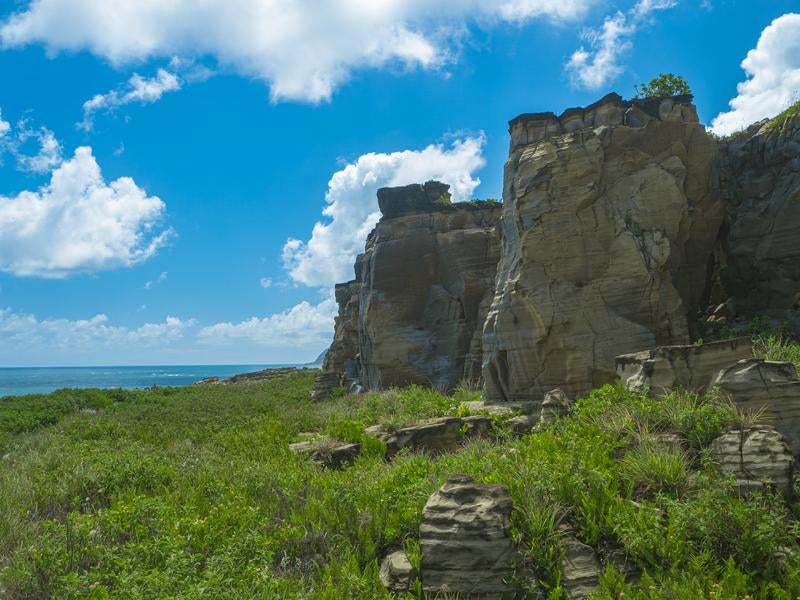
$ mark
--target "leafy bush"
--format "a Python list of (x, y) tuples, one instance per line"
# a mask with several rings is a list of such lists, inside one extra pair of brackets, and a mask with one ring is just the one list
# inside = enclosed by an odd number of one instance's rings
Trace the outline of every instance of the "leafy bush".
[(681, 95), (691, 95), (692, 91), (688, 83), (682, 76), (671, 73), (662, 74), (647, 83), (642, 83), (634, 86), (636, 93), (635, 98), (658, 97), (665, 97)]

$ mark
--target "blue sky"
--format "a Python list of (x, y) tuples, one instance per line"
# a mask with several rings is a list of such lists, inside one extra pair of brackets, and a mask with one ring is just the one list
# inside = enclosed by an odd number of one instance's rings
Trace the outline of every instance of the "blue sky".
[(634, 84), (669, 70), (684, 75), (693, 87), (701, 120), (723, 134), (779, 112), (798, 97), (800, 73), (800, 2), (784, 0), (483, 0), (383, 0), (250, 0), (164, 3), (134, 0), (27, 0), (0, 4), (0, 291), (0, 366), (128, 364), (277, 363), (312, 360), (330, 341), (335, 311), (332, 283), (352, 277), (351, 263), (376, 219), (375, 188), (438, 178), (452, 184), (457, 199), (500, 197), (507, 146), (507, 121), (522, 112), (562, 109), (590, 103), (611, 90), (630, 97)]

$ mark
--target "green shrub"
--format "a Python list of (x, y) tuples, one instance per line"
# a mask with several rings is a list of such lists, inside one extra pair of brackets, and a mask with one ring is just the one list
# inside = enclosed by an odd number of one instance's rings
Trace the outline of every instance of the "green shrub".
[(691, 95), (692, 91), (687, 81), (682, 76), (671, 73), (662, 74), (647, 83), (642, 83), (634, 86), (636, 93), (634, 98), (661, 97), (665, 97), (681, 95)]
[(645, 443), (627, 452), (620, 462), (620, 475), (624, 492), (627, 497), (653, 497), (659, 494), (664, 494), (677, 497), (682, 497), (689, 491), (691, 480), (688, 461), (684, 453), (669, 446)]

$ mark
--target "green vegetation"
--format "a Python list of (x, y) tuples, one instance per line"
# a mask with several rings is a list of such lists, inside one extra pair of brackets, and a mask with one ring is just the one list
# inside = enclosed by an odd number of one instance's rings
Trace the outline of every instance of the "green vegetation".
[[(353, 466), (340, 471), (325, 470), (287, 448), (303, 431), (362, 441), (364, 425), (400, 427), (426, 417), (470, 413), (465, 404), (481, 395), (467, 384), (448, 396), (418, 387), (312, 403), (307, 396), (316, 372), (307, 370), (274, 381), (143, 391), (61, 391), (49, 396), (0, 399), (0, 598), (389, 598), (377, 578), (380, 558), (401, 546), (418, 562), (418, 531), (423, 504), (451, 473), (466, 473), (483, 482), (508, 483), (514, 500), (513, 533), (520, 546), (516, 577), (524, 583), (532, 572), (542, 585), (542, 598), (561, 598), (557, 527), (565, 521), (603, 557), (620, 550), (644, 574), (637, 583), (627, 583), (609, 562), (598, 598), (749, 598), (789, 600), (800, 594), (799, 508), (768, 492), (744, 500), (708, 460), (706, 444), (740, 417), (723, 399), (675, 392), (658, 402), (611, 385), (597, 390), (578, 403), (574, 415), (530, 436), (468, 441), (460, 451), (433, 458), (403, 451), (387, 463), (378, 444), (369, 448)], [(667, 433), (679, 446), (663, 441)]]
[(665, 97), (681, 95), (691, 95), (692, 91), (688, 83), (682, 76), (671, 73), (662, 74), (647, 83), (642, 83), (634, 86), (636, 93), (634, 98), (661, 97)]
[[(788, 108), (780, 114), (772, 119), (770, 121), (766, 126), (766, 130), (769, 131), (779, 128), (788, 120), (796, 115), (800, 114), (800, 100), (798, 100)], [(798, 98), (796, 94), (794, 98)]]

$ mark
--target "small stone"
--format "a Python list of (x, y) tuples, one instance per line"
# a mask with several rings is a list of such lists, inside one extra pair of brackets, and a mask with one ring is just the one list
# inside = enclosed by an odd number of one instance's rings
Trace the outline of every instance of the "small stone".
[(381, 564), (379, 575), (382, 584), (390, 591), (397, 594), (409, 591), (415, 576), (413, 567), (404, 551), (395, 551), (385, 557)]

